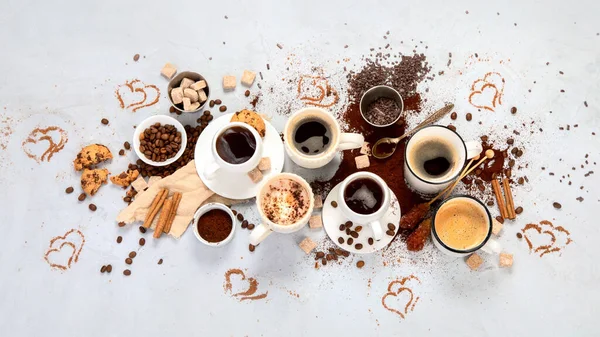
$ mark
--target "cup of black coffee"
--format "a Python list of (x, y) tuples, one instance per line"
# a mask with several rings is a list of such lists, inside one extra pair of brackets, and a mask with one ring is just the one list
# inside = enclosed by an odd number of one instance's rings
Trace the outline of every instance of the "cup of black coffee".
[(203, 175), (208, 179), (212, 178), (218, 170), (222, 169), (233, 172), (246, 173), (254, 169), (258, 164), (262, 156), (262, 139), (256, 130), (252, 127), (245, 123), (239, 122), (232, 122), (220, 128), (215, 134), (211, 143), (212, 149), (212, 163), (207, 164)]
[(357, 172), (347, 177), (340, 185), (339, 194), (338, 198), (340, 209), (349, 220), (356, 224), (367, 225), (371, 226), (375, 240), (381, 240), (383, 233), (383, 229), (380, 220), (389, 209), (391, 197), (389, 188), (383, 179), (377, 175), (369, 172)]

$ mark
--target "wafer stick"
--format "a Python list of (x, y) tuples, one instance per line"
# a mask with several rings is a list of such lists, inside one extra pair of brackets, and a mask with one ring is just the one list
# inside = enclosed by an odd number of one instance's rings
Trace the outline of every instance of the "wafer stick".
[(507, 208), (506, 208), (500, 187), (500, 185), (496, 178), (494, 177), (491, 183), (492, 183), (493, 190), (496, 198), (497, 203), (499, 208), (500, 214), (502, 218), (507, 218), (509, 217)]
[(182, 195), (180, 192), (176, 192), (173, 196), (173, 203), (171, 209), (170, 215), (165, 226), (163, 230), (164, 233), (167, 234), (169, 233), (178, 209), (180, 201), (181, 201)]
[(150, 227), (155, 217), (165, 200), (167, 195), (168, 195), (168, 190), (166, 189), (161, 189), (157, 194), (154, 199), (149, 209), (144, 222), (142, 226), (146, 228)]
[(514, 220), (516, 217), (514, 203), (511, 190), (510, 189), (508, 178), (504, 177), (503, 180), (503, 185), (505, 197), (507, 205), (507, 214), (509, 219)]
[(170, 214), (173, 202), (173, 198), (170, 198), (165, 201), (161, 211), (160, 214), (153, 236), (155, 238), (160, 238), (161, 235), (168, 218), (170, 217)]

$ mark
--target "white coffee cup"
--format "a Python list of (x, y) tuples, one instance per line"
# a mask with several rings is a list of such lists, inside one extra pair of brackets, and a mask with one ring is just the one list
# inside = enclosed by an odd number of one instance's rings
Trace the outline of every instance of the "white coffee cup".
[[(299, 230), (307, 224), (311, 215), (312, 215), (314, 203), (314, 196), (310, 185), (300, 176), (290, 173), (281, 173), (273, 176), (264, 182), (257, 193), (256, 202), (261, 220), (261, 224), (256, 227), (250, 234), (250, 244), (257, 245), (265, 239), (272, 233), (275, 232), (287, 234), (295, 232)], [(284, 225), (278, 224), (270, 220), (269, 216), (266, 214), (263, 196), (270, 191), (271, 187), (275, 186), (278, 182), (284, 180), (290, 180), (299, 184), (301, 188), (306, 189), (308, 206), (305, 214), (300, 217), (291, 224)]]
[[(459, 257), (463, 257), (480, 250), (490, 254), (499, 254), (502, 250), (500, 243), (491, 237), (492, 231), (492, 218), (486, 206), (479, 200), (467, 195), (457, 195), (446, 199), (435, 211), (432, 217), (431, 232), (432, 236), (432, 240), (437, 248), (441, 251), (450, 256)], [(478, 208), (485, 216), (486, 219), (487, 233), (484, 239), (477, 245), (468, 249), (458, 249), (449, 246), (442, 241), (436, 229), (436, 217), (441, 209), (450, 202), (466, 202), (471, 204)]]
[[(345, 217), (352, 221), (354, 224), (367, 225), (371, 226), (374, 239), (378, 241), (382, 239), (383, 235), (383, 229), (380, 220), (386, 213), (390, 206), (391, 194), (389, 188), (383, 179), (377, 175), (369, 172), (360, 171), (350, 175), (340, 184), (338, 199), (338, 204)], [(370, 179), (379, 185), (382, 191), (382, 203), (379, 209), (373, 213), (369, 214), (360, 214), (350, 209), (345, 200), (345, 192), (348, 185), (358, 179)]]
[[(412, 189), (425, 195), (433, 195), (439, 193), (458, 177), (464, 165), (465, 161), (479, 155), (483, 149), (481, 143), (477, 141), (472, 141), (466, 142), (454, 131), (444, 126), (432, 125), (423, 128), (419, 130), (407, 141), (405, 149), (404, 176), (406, 181)], [(450, 168), (444, 173), (437, 176), (428, 175), (423, 168), (419, 167), (419, 163), (442, 156), (450, 160)], [(432, 144), (444, 144), (441, 147), (429, 145)]]
[[(339, 151), (360, 148), (364, 142), (364, 138), (361, 134), (347, 133), (342, 133), (338, 122), (331, 113), (323, 109), (314, 107), (299, 110), (290, 116), (284, 128), (284, 138), (285, 148), (288, 155), (296, 164), (302, 167), (311, 169), (316, 168), (323, 167), (333, 159)], [(298, 128), (303, 124), (310, 121), (316, 121), (325, 126), (330, 134), (330, 140), (323, 152), (311, 155), (304, 153), (297, 148), (294, 141), (295, 134)]]
[[(233, 172), (242, 173), (246, 173), (256, 168), (262, 157), (262, 139), (256, 130), (248, 124), (240, 122), (231, 122), (221, 127), (215, 134), (211, 142), (211, 146), (212, 158), (207, 158), (208, 163), (206, 165), (203, 173), (205, 178), (210, 179), (214, 178), (217, 171), (221, 169)], [(217, 152), (217, 139), (223, 132), (232, 127), (240, 127), (250, 131), (254, 137), (256, 144), (256, 148), (252, 157), (245, 162), (238, 164), (232, 164), (221, 158)]]

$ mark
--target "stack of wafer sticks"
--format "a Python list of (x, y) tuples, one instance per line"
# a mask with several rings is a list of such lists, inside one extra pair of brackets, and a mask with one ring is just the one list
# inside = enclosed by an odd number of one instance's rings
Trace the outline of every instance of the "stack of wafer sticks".
[[(492, 181), (492, 185), (493, 189), (500, 212), (501, 218), (513, 220), (517, 217), (516, 216), (515, 209), (512, 194), (510, 187), (508, 178), (504, 177), (502, 183), (502, 191), (498, 180), (495, 176)], [(504, 191), (504, 197), (502, 196)]]
[(163, 232), (167, 234), (169, 233), (182, 197), (181, 192), (175, 192), (170, 198), (168, 197), (169, 193), (168, 189), (161, 189), (155, 197), (149, 209), (144, 222), (142, 226), (146, 228), (150, 227), (156, 216), (160, 212), (157, 224), (153, 236), (155, 238), (159, 238)]

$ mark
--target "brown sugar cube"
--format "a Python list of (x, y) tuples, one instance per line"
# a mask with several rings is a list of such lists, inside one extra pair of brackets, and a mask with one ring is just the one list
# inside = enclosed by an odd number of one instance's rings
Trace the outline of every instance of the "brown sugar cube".
[(269, 157), (262, 157), (258, 165), (258, 169), (261, 171), (266, 171), (270, 169), (271, 169), (271, 161)]
[(256, 72), (248, 71), (249, 70), (244, 70), (241, 80), (241, 83), (246, 86), (251, 87), (256, 77)]
[(467, 265), (469, 266), (471, 270), (476, 270), (480, 267), (483, 262), (482, 258), (478, 255), (478, 254), (474, 253), (466, 260)]
[(191, 102), (190, 98), (186, 97), (184, 97), (183, 100), (183, 106), (185, 111), (190, 111), (191, 107)]
[(363, 142), (363, 144), (360, 150), (360, 154), (366, 155), (370, 156), (372, 152), (371, 150), (371, 146), (369, 142)]
[(149, 185), (146, 182), (144, 178), (143, 178), (140, 174), (136, 180), (132, 182), (130, 186), (133, 187), (134, 190), (138, 192), (144, 191)]
[(198, 93), (194, 90), (189, 88), (187, 88), (183, 90), (183, 94), (185, 98), (186, 97), (190, 99), (191, 103), (199, 102), (198, 101), (199, 97)]
[(262, 180), (263, 176), (262, 172), (258, 168), (253, 169), (252, 171), (248, 172), (248, 175), (252, 181), (255, 184)]
[(204, 103), (207, 99), (208, 98), (204, 90), (200, 89), (202, 90), (198, 90), (199, 102)]
[(192, 89), (198, 91), (203, 89), (207, 87), (206, 81), (205, 80), (201, 80), (194, 83), (189, 87)]
[(169, 79), (169, 80), (173, 78), (173, 77), (177, 72), (177, 71), (176, 67), (169, 63), (166, 63), (164, 67), (161, 69), (161, 73), (165, 78)]
[(235, 89), (236, 85), (236, 80), (235, 76), (227, 75), (223, 77), (223, 89), (226, 90), (231, 90)]
[[(194, 81), (188, 78), (183, 78), (180, 84), (180, 87), (183, 89), (189, 88), (193, 83), (194, 85)], [(194, 89), (192, 90), (196, 90), (198, 89)]]
[(181, 88), (173, 88), (171, 91), (171, 98), (174, 104), (180, 104), (183, 102), (184, 94), (183, 89)]
[(322, 228), (322, 219), (320, 214), (318, 215), (314, 215), (310, 217), (309, 222), (309, 227), (312, 229), (317, 229)]
[(500, 253), (499, 258), (500, 267), (511, 267), (513, 263), (513, 255), (511, 254), (504, 253)]
[(359, 169), (361, 169), (366, 168), (370, 166), (370, 163), (368, 155), (363, 155), (355, 157), (356, 168)]
[(502, 224), (494, 218), (492, 221), (492, 233), (497, 236), (498, 236), (503, 226), (503, 224)]
[(323, 201), (321, 195), (315, 195), (314, 198), (314, 205), (313, 207), (315, 210), (320, 209), (323, 207)]
[(309, 238), (307, 236), (299, 245), (300, 247), (307, 255), (311, 253), (310, 252), (316, 248), (317, 244)]
[(200, 107), (200, 103), (198, 102), (194, 102), (196, 103), (192, 103), (190, 106), (190, 111), (194, 111), (198, 109)]

